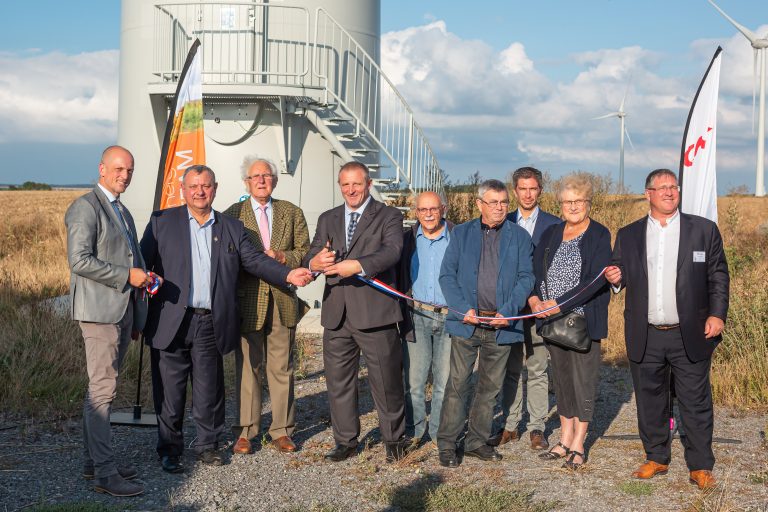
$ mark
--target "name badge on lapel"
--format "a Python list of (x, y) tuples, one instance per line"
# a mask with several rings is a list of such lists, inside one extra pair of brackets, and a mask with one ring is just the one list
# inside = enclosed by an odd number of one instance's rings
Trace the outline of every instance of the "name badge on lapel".
[(706, 258), (705, 257), (705, 252), (703, 251), (693, 251), (693, 261), (694, 263), (699, 262), (705, 262)]

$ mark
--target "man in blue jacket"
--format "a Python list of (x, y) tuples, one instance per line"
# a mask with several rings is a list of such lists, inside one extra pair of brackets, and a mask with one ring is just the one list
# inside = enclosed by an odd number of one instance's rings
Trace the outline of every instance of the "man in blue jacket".
[[(471, 402), (469, 429), (464, 442), (464, 455), (488, 461), (498, 461), (502, 458), (496, 449), (487, 444), (491, 433), (493, 410), (502, 385), (510, 352), (514, 350), (520, 362), (524, 339), (522, 322), (501, 319), (516, 315), (524, 306), (534, 284), (531, 237), (525, 230), (508, 220), (509, 194), (504, 184), (497, 180), (488, 180), (479, 185), (477, 203), (481, 217), (460, 225), (454, 229), (442, 263), (439, 281), (449, 309), (464, 313), (449, 312), (445, 327), (452, 338), (452, 344), (449, 377), (442, 408), (438, 436), (439, 462), (446, 467), (457, 467), (456, 442), (467, 418), (466, 403)], [(478, 376), (473, 399), (469, 400), (471, 378), (475, 362), (479, 357)]]

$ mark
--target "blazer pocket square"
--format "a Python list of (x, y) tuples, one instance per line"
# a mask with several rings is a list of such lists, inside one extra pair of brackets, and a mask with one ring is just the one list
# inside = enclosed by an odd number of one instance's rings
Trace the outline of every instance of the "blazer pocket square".
[(703, 251), (693, 251), (693, 261), (694, 263), (699, 262), (705, 262), (706, 260), (705, 252)]

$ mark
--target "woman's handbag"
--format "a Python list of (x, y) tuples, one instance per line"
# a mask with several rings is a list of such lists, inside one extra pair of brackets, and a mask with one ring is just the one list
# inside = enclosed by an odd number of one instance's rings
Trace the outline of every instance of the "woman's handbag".
[[(587, 323), (585, 317), (572, 311), (565, 313), (560, 313), (552, 317), (546, 318), (538, 333), (544, 338), (546, 342), (568, 349), (584, 353), (590, 350), (592, 341), (587, 330)], [(544, 256), (545, 286), (547, 288), (548, 261), (549, 247), (546, 247)]]

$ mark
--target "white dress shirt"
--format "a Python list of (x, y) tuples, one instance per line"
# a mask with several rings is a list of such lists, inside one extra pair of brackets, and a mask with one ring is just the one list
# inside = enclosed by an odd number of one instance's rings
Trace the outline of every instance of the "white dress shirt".
[(648, 323), (655, 325), (664, 325), (679, 324), (679, 319), (676, 301), (677, 264), (680, 238), (680, 220), (679, 213), (677, 210), (672, 217), (668, 218), (665, 227), (649, 214), (647, 223), (646, 234), (647, 267), (648, 275)]
[[(273, 228), (273, 214), (272, 201), (271, 196), (266, 205), (266, 212), (270, 234), (271, 235)], [(249, 199), (256, 218), (257, 226), (259, 222), (262, 214), (261, 206), (263, 206), (251, 196)]]
[(531, 237), (533, 237), (533, 233), (535, 229), (536, 222), (538, 218), (539, 212), (539, 208), (537, 205), (531, 214), (530, 214), (528, 218), (524, 218), (520, 209), (518, 208), (516, 217), (518, 225), (526, 230)]

